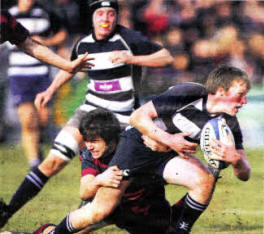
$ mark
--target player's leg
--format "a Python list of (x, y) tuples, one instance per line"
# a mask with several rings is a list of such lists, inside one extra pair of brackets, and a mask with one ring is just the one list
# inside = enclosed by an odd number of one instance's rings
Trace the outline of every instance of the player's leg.
[(189, 159), (184, 159), (180, 157), (175, 157), (168, 162), (165, 167), (163, 172), (163, 176), (165, 180), (169, 183), (183, 186), (188, 189), (181, 212), (181, 216), (178, 221), (176, 225), (175, 233), (189, 233), (194, 223), (205, 210), (210, 202), (214, 189), (215, 181), (213, 176), (207, 168), (203, 165), (199, 159), (192, 155)]
[(39, 165), (41, 161), (40, 159), (39, 152), (39, 135), (40, 137), (39, 127), (38, 114), (34, 105), (32, 102), (24, 102), (26, 103), (21, 103), (17, 108), (17, 110), (19, 118), (21, 125), (21, 136), (22, 146), (24, 150), (25, 155), (28, 161), (31, 168), (33, 168)]
[(60, 132), (56, 138), (54, 142), (53, 146), (48, 155), (42, 163), (38, 167), (33, 169), (25, 178), (14, 194), (8, 206), (8, 215), (0, 210), (0, 227), (5, 225), (5, 224), (9, 218), (25, 204), (39, 193), (47, 182), (50, 177), (51, 177), (63, 169), (67, 164), (79, 151), (79, 145), (83, 145), (83, 141), (78, 129), (79, 128), (69, 126), (65, 126)]
[(95, 197), (92, 202), (80, 208), (69, 213), (61, 222), (51, 233), (54, 234), (59, 234), (64, 233), (62, 234), (76, 233), (91, 225), (95, 224), (100, 222), (110, 215), (119, 204), (123, 194), (130, 182), (125, 179), (118, 188), (102, 187), (98, 190)]
[(133, 227), (129, 229), (128, 228), (130, 234), (149, 234), (147, 233), (156, 234), (166, 234), (168, 231), (170, 222), (171, 212), (171, 208), (169, 202), (164, 198), (165, 199), (159, 198), (160, 199), (154, 198), (153, 200), (149, 201), (150, 207), (147, 214), (143, 217), (139, 217), (139, 219), (135, 221), (134, 220)]
[(173, 225), (174, 227), (176, 223), (177, 224), (178, 221), (181, 216), (182, 211), (183, 209), (186, 196), (185, 194), (183, 197), (174, 204), (171, 207), (171, 215), (170, 222), (171, 220), (170, 226), (171, 226), (169, 230), (173, 231)]

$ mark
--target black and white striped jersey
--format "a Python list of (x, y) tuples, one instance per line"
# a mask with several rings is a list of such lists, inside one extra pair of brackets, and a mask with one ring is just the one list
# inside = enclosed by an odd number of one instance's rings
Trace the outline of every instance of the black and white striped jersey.
[[(28, 12), (24, 13), (20, 12), (17, 6), (14, 6), (8, 10), (16, 19), (20, 23), (29, 31), (30, 35), (37, 35), (47, 37), (58, 32), (62, 27), (61, 20), (55, 14), (38, 4), (34, 4)], [(9, 62), (10, 66), (8, 70), (8, 76), (26, 76), (28, 77), (33, 76), (40, 76), (47, 75), (49, 71), (49, 67), (37, 59), (31, 56), (26, 54), (15, 46), (11, 46), (11, 52), (9, 58)]]
[[(159, 117), (156, 121), (163, 129), (171, 133), (187, 132), (191, 132), (193, 134), (188, 139), (199, 143), (201, 131), (206, 122), (211, 119), (218, 116), (213, 116), (206, 111), (207, 94), (206, 90), (204, 86), (197, 83), (187, 82), (178, 84), (172, 87), (162, 94), (156, 97), (152, 100)], [(241, 130), (238, 121), (236, 117), (230, 116), (226, 114), (220, 114), (224, 117), (234, 136), (236, 147), (238, 149), (243, 149), (243, 142)]]
[(88, 71), (89, 81), (84, 103), (81, 107), (82, 110), (89, 111), (97, 107), (101, 107), (114, 112), (121, 123), (128, 123), (129, 116), (135, 107), (137, 107), (137, 96), (138, 88), (135, 86), (139, 85), (139, 81), (141, 76), (141, 67), (127, 64), (114, 64), (108, 59), (111, 53), (116, 50), (124, 51), (129, 54), (138, 55), (147, 55), (159, 51), (162, 47), (148, 39), (140, 33), (126, 28), (117, 24), (116, 30), (107, 38), (99, 41), (95, 39), (93, 32), (79, 40), (73, 49), (72, 58), (73, 60), (79, 55), (89, 52), (89, 56), (94, 57), (93, 62), (95, 66)]

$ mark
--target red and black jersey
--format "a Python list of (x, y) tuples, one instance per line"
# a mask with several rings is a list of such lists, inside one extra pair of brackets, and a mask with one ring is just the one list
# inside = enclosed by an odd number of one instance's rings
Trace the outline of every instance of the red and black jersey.
[[(132, 182), (126, 190), (121, 202), (120, 206), (124, 209), (129, 209), (131, 212), (143, 215), (148, 215), (148, 211), (152, 205), (152, 201), (162, 200), (166, 200), (165, 197), (165, 190), (163, 182), (154, 176), (150, 177), (145, 176), (144, 179), (138, 179)], [(89, 151), (86, 149), (84, 149), (80, 158), (82, 162), (82, 177), (89, 174), (95, 176), (103, 172), (107, 169), (109, 163), (113, 156), (113, 154), (98, 159), (94, 159)]]
[(29, 34), (28, 30), (24, 27), (18, 22), (16, 20), (8, 11), (2, 10), (1, 9), (1, 14), (0, 18), (1, 22), (0, 23), (1, 27), (0, 32), (0, 42), (3, 43), (7, 41), (8, 41), (13, 44), (17, 45), (25, 41)]

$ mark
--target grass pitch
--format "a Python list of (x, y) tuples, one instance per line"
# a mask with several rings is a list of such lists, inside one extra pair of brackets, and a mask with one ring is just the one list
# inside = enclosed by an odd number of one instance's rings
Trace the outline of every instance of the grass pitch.
[[(246, 151), (252, 167), (252, 172), (250, 180), (246, 182), (239, 181), (233, 174), (231, 166), (221, 172), (222, 178), (218, 181), (213, 199), (209, 207), (196, 223), (192, 231), (195, 234), (212, 234), (216, 233), (223, 234), (264, 234), (264, 187), (263, 172), (264, 168), (263, 155), (264, 149), (260, 150), (247, 149)], [(78, 193), (79, 189), (80, 171), (80, 163), (77, 156), (63, 171), (51, 179), (37, 197), (32, 200), (13, 216), (8, 223), (0, 231), (24, 231), (31, 232), (41, 225), (48, 222), (57, 223), (61, 221), (70, 210), (74, 209), (79, 205), (80, 201)], [(16, 189), (29, 171), (27, 163), (20, 146), (8, 145), (0, 145), (0, 196), (8, 203)], [(182, 197), (186, 192), (185, 188), (168, 185), (166, 189), (167, 198), (172, 204)], [(111, 234), (126, 233), (125, 231), (119, 229), (114, 226), (110, 226), (93, 233), (107, 233)]]

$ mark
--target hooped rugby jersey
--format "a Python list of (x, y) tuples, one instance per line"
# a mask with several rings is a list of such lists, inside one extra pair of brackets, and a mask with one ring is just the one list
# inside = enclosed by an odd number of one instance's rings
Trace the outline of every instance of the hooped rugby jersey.
[[(206, 107), (207, 97), (208, 95), (204, 86), (198, 83), (188, 82), (184, 82), (186, 83), (181, 83), (174, 86), (152, 100), (158, 115), (157, 123), (165, 130), (171, 133), (188, 132), (193, 133), (187, 138), (190, 140), (199, 143), (201, 131), (206, 122), (211, 119), (216, 117), (207, 112)], [(236, 147), (236, 149), (243, 149), (243, 140), (241, 130), (237, 118), (226, 114), (220, 114), (224, 117), (234, 136)]]
[(129, 117), (134, 108), (138, 106), (137, 93), (139, 90), (139, 86), (141, 75), (141, 67), (122, 63), (120, 64), (113, 64), (109, 58), (112, 52), (116, 50), (120, 50), (126, 53), (136, 55), (147, 55), (158, 51), (162, 49), (162, 47), (148, 39), (140, 33), (126, 28), (120, 25), (117, 25), (116, 30), (107, 38), (103, 40), (96, 40), (95, 36), (93, 32), (79, 40), (74, 47), (72, 55), (72, 60), (77, 58), (80, 55), (88, 52), (90, 57), (96, 58), (92, 62), (95, 66), (88, 71), (89, 81), (84, 102), (80, 109), (86, 111), (90, 111), (98, 107), (104, 108), (113, 112), (114, 112), (121, 123), (128, 123)]
[[(13, 6), (9, 11), (16, 19), (20, 23), (29, 31), (30, 35), (37, 35), (47, 37), (57, 33), (58, 31), (62, 29), (61, 19), (52, 12), (46, 9), (42, 6), (36, 3), (35, 3), (29, 11), (25, 13), (19, 12), (18, 6)], [(28, 77), (33, 76), (46, 76), (49, 72), (49, 66), (37, 59), (31, 56), (26, 54), (15, 46), (11, 46), (11, 52), (9, 58), (9, 63), (10, 65), (8, 71), (8, 76), (26, 76)]]

